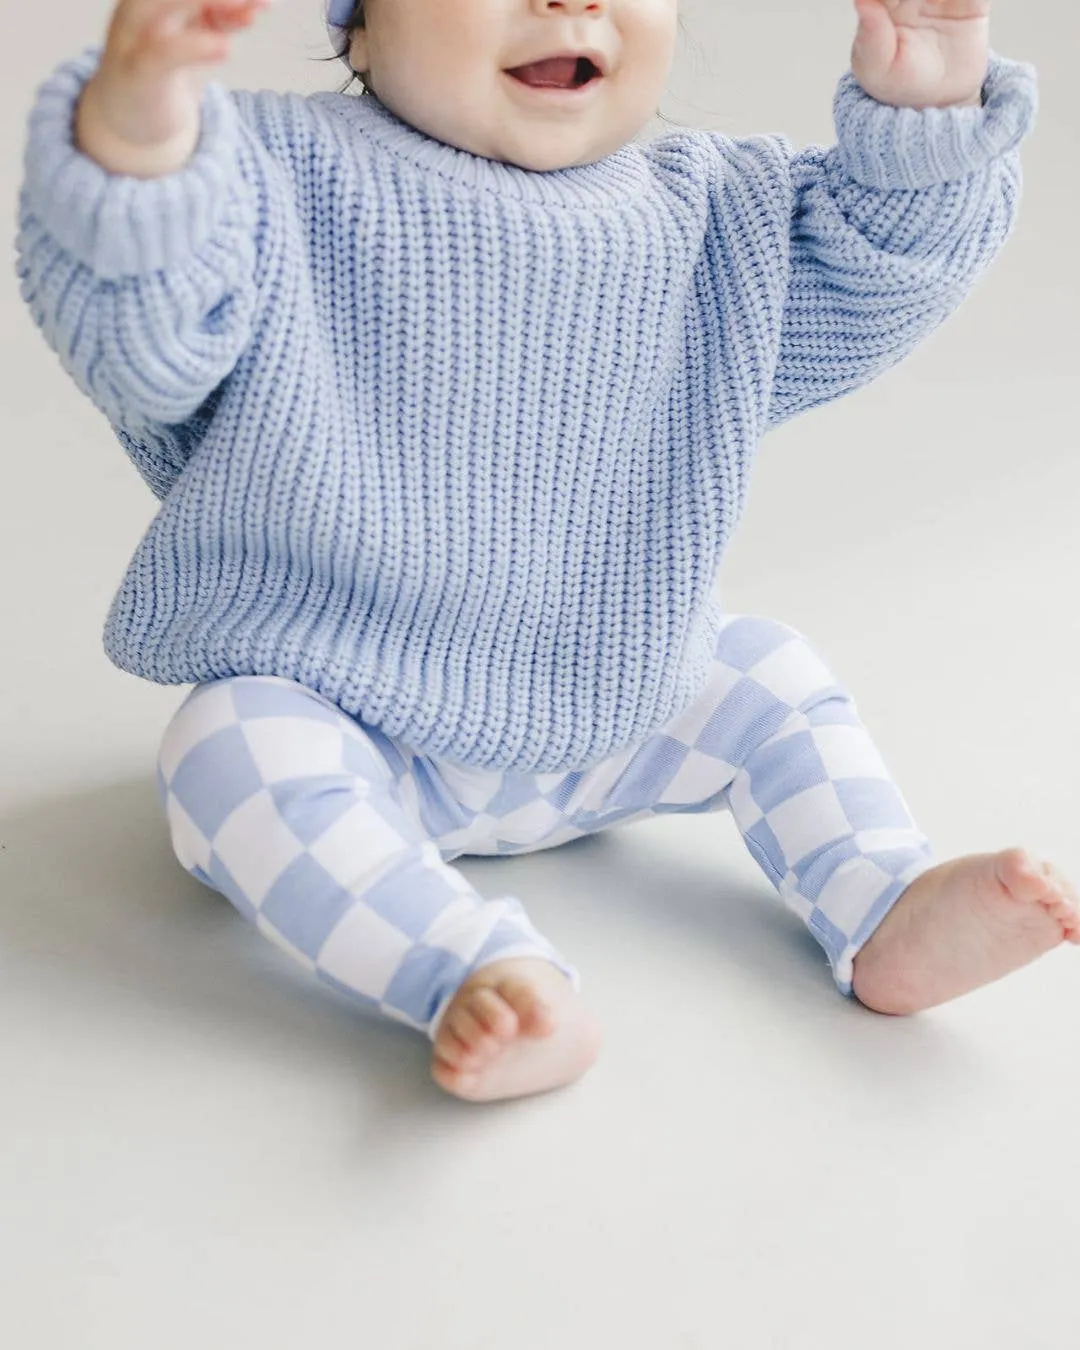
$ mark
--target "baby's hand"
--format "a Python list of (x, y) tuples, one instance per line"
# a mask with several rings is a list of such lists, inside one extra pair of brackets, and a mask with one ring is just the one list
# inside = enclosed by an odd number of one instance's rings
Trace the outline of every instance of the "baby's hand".
[(83, 90), (76, 116), (76, 140), (80, 149), (111, 172), (153, 178), (180, 169), (193, 152), (199, 138), (201, 100), (210, 65), (225, 61), (230, 53), (230, 32), (249, 26), (270, 0), (120, 0), (113, 13), (100, 66)]
[(878, 101), (896, 106), (920, 108), (966, 104), (979, 105), (989, 59), (989, 26), (990, 0), (854, 0), (860, 22), (852, 53), (852, 72), (863, 90)]

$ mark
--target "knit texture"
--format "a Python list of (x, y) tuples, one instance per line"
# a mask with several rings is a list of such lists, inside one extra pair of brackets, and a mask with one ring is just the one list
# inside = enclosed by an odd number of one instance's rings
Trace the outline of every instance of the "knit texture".
[(541, 174), (469, 154), (419, 133), (370, 96), (206, 90), (198, 151), (181, 171), (153, 182), (108, 174), (72, 145), (73, 105), (101, 56), (96, 46), (58, 68), (40, 87), (30, 115), (16, 252), (22, 295), (65, 369), (102, 412), (162, 505), (130, 564), (106, 620), (105, 651), (121, 668), (156, 682), (185, 684), (250, 673), (295, 679), (416, 750), (479, 767), (556, 772), (588, 765), (642, 739), (688, 705), (706, 681), (719, 615), (712, 588), (720, 557), (743, 508), (753, 451), (770, 426), (857, 388), (894, 364), (953, 310), (999, 249), (1014, 220), (1020, 181), (1017, 147), (1035, 117), (1032, 68), (993, 57), (981, 107), (917, 112), (878, 105), (846, 74), (836, 93), (837, 146), (794, 151), (786, 139), (676, 131), (589, 165)]

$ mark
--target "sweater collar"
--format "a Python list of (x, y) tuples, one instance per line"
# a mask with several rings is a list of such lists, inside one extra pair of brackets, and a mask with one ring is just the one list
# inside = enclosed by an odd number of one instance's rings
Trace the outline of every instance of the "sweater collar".
[(435, 139), (400, 118), (373, 95), (340, 95), (329, 95), (345, 102), (344, 114), (359, 134), (376, 142), (396, 158), (454, 183), (523, 201), (567, 206), (626, 207), (628, 199), (639, 197), (649, 180), (649, 170), (641, 146), (635, 142), (594, 163), (544, 172), (540, 172), (477, 155)]

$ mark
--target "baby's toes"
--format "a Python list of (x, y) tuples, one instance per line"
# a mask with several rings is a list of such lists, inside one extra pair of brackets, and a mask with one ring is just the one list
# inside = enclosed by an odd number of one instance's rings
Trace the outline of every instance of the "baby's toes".
[(431, 1066), (432, 1077), (437, 1084), (447, 1092), (457, 1096), (470, 1097), (477, 1084), (482, 1081), (479, 1072), (452, 1066), (442, 1059), (437, 1052)]
[(1002, 855), (1003, 877), (1014, 897), (1038, 903), (1054, 917), (1064, 920), (1076, 910), (1076, 895), (1070, 883), (1054, 865), (1021, 849), (1011, 849)]
[(473, 1049), (454, 1031), (448, 1014), (439, 1029), (433, 1047), (435, 1057), (447, 1067), (456, 1071), (460, 1071), (472, 1065), (474, 1061)]
[(488, 1030), (474, 1011), (471, 999), (468, 1005), (459, 1010), (454, 1023), (454, 1031), (470, 1052), (465, 1066), (472, 1069), (482, 1068), (494, 1058), (502, 1048), (502, 1044), (498, 1037)]
[(520, 1029), (518, 1014), (514, 1009), (494, 988), (478, 987), (470, 1005), (472, 1014), (482, 1027), (502, 1045), (508, 1044), (516, 1037)]
[(1053, 864), (1043, 863), (1042, 868), (1048, 887), (1048, 893), (1044, 902), (1050, 914), (1062, 924), (1067, 939), (1074, 943), (1080, 943), (1080, 899), (1075, 888)]
[(521, 1032), (527, 1036), (540, 1038), (551, 1036), (557, 1028), (553, 1010), (528, 980), (508, 976), (501, 979), (496, 987), (499, 994), (517, 1016)]
[(1041, 901), (1046, 897), (1049, 887), (1044, 865), (1034, 858), (1024, 848), (1010, 848), (999, 853), (994, 860), (999, 881), (1015, 900), (1027, 902)]

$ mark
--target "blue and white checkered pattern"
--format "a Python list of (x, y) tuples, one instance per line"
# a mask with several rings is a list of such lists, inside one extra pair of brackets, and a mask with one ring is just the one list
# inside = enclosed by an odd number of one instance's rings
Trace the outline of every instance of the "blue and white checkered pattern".
[(512, 854), (547, 848), (611, 826), (660, 814), (730, 809), (751, 853), (823, 946), (842, 992), (850, 993), (854, 957), (907, 885), (932, 863), (930, 851), (844, 690), (800, 635), (777, 622), (731, 615), (721, 627), (708, 684), (690, 707), (651, 738), (581, 772), (536, 774), (478, 770), (412, 752), (303, 686), (275, 677), (238, 677), (198, 686), (185, 701), (164, 735), (158, 778), (177, 855), (191, 873), (226, 896), (268, 936), (322, 979), (364, 1003), (433, 1035), (453, 994), (469, 972), (496, 959), (527, 955), (554, 961), (576, 984), (577, 974), (531, 924), (517, 900), (484, 901), (449, 862), (465, 854)]

